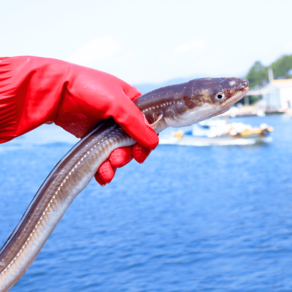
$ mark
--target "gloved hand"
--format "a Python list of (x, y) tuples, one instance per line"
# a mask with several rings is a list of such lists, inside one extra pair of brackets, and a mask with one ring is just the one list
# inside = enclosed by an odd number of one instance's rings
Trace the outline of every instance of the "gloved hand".
[(102, 186), (104, 186), (112, 180), (115, 174), (117, 168), (119, 168), (125, 165), (130, 162), (134, 158), (138, 163), (143, 163), (150, 153), (151, 152), (151, 148), (144, 147), (137, 143), (132, 146), (119, 148), (114, 150), (111, 154), (108, 160), (105, 161), (99, 168), (95, 176), (96, 181)]
[(53, 59), (25, 56), (8, 58), (0, 58), (0, 118), (0, 142), (6, 142), (35, 128), (44, 123), (55, 123), (79, 138), (83, 137), (89, 133), (99, 121), (112, 117), (133, 139), (139, 143), (131, 147), (116, 149), (100, 167), (95, 177), (102, 186), (111, 181), (117, 168), (127, 164), (133, 157), (141, 164), (158, 143), (157, 135), (148, 124), (144, 116), (132, 101), (141, 95), (138, 90), (116, 77), (100, 71)]

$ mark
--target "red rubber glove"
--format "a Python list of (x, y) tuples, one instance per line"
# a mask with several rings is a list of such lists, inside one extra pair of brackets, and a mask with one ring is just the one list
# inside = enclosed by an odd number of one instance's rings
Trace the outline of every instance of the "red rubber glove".
[(98, 171), (95, 175), (96, 181), (102, 186), (104, 186), (112, 180), (116, 172), (116, 168), (120, 168), (128, 163), (134, 158), (138, 163), (143, 163), (150, 153), (152, 149), (136, 144), (132, 146), (115, 149), (111, 154), (108, 160), (107, 160), (99, 167)]
[(146, 124), (144, 116), (132, 101), (141, 95), (139, 91), (123, 81), (109, 74), (103, 72), (54, 59), (26, 56), (7, 58), (0, 58), (0, 143), (6, 142), (31, 130), (45, 123), (55, 123), (79, 138), (83, 137), (89, 133), (99, 121), (112, 117), (138, 144), (131, 147), (122, 148), (115, 150), (107, 161), (103, 163), (95, 177), (98, 182), (103, 185), (111, 181), (115, 172), (116, 167), (121, 167), (130, 161), (133, 157), (139, 162), (143, 162), (149, 154), (158, 144), (158, 137), (151, 127)]

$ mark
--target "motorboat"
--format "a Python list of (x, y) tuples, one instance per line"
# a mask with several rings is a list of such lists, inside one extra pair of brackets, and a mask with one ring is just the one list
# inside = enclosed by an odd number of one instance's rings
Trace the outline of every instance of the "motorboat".
[(180, 129), (171, 133), (171, 136), (160, 138), (160, 144), (195, 146), (212, 146), (219, 145), (217, 146), (246, 145), (253, 145), (271, 142), (270, 134), (274, 129), (266, 124), (262, 124), (258, 127), (255, 128), (250, 125), (239, 122), (228, 123), (228, 119), (214, 118), (196, 124), (189, 130)]

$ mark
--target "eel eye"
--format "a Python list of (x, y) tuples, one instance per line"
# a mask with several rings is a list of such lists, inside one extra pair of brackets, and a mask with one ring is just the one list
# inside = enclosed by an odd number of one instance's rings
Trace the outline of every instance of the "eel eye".
[(225, 99), (225, 94), (222, 92), (218, 92), (220, 93), (215, 94), (215, 99), (219, 101), (221, 101)]

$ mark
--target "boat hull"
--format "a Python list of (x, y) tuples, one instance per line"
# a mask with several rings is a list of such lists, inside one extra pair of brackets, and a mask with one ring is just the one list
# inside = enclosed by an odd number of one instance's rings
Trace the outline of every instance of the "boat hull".
[(175, 137), (164, 138), (160, 138), (160, 140), (159, 144), (162, 145), (171, 145), (194, 146), (199, 146), (197, 147), (204, 146), (241, 146), (256, 145), (268, 143), (272, 141), (272, 137), (267, 137), (261, 138), (257, 135), (253, 137), (237, 138), (229, 137), (211, 138), (188, 136), (184, 136), (180, 139), (179, 140)]

